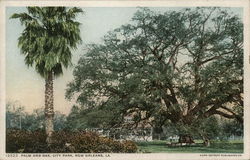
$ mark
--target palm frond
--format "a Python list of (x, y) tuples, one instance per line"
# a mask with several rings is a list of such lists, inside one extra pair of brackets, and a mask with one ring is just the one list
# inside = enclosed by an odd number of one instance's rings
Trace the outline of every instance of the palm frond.
[(34, 17), (32, 17), (26, 13), (20, 13), (18, 14), (17, 13), (13, 14), (10, 18), (10, 19), (14, 19), (19, 18), (22, 25), (25, 23), (27, 23), (35, 19), (32, 18)]
[(83, 12), (82, 9), (75, 7), (68, 9), (64, 7), (27, 7), (28, 13), (13, 14), (10, 18), (16, 18), (20, 20), (22, 25), (25, 25), (25, 29), (23, 31), (21, 35), (18, 39), (18, 46), (21, 50), (21, 54), (25, 55), (25, 61), (26, 65), (31, 66), (35, 66), (36, 70), (42, 77), (46, 77), (48, 72), (54, 71), (52, 72), (58, 76), (62, 74), (63, 70), (62, 69), (63, 67), (67, 68), (71, 65), (72, 53), (73, 49), (77, 49), (77, 45), (81, 43), (80, 30), (80, 23), (74, 20), (77, 14)]
[(69, 19), (73, 19), (77, 16), (75, 15), (79, 13), (84, 13), (82, 9), (77, 7), (75, 7), (68, 9), (68, 10), (66, 14), (66, 18)]

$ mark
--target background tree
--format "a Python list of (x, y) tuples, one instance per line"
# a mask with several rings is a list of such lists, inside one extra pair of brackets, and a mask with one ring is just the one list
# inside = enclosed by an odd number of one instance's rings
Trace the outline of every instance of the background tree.
[[(178, 11), (170, 11), (163, 13), (156, 13), (146, 8), (144, 8), (135, 13), (131, 24), (124, 25), (107, 34), (104, 38), (103, 44), (90, 44), (88, 47), (88, 52), (82, 56), (74, 70), (74, 79), (70, 84), (69, 82), (66, 96), (69, 99), (77, 94), (77, 101), (81, 107), (87, 109), (96, 108), (103, 109), (110, 108), (111, 111), (114, 107), (117, 112), (115, 116), (123, 117), (132, 113), (134, 113), (135, 121), (140, 122), (151, 118), (152, 126), (163, 126), (167, 120), (174, 124), (179, 124), (191, 126), (213, 115), (219, 115), (231, 119), (235, 119), (241, 123), (243, 122), (243, 25), (240, 18), (227, 9), (219, 8), (189, 8)], [(201, 129), (197, 131), (205, 137)]]
[(111, 128), (115, 126), (121, 126), (118, 124), (122, 124), (123, 120), (122, 117), (118, 116), (115, 115), (119, 114), (117, 115), (121, 114), (114, 108), (106, 107), (108, 108), (93, 108), (85, 109), (75, 106), (73, 106), (70, 113), (67, 117), (67, 125), (66, 123), (67, 128), (73, 130), (80, 129), (99, 128), (103, 128), (107, 129)]
[(239, 121), (234, 120), (226, 121), (224, 120), (222, 123), (221, 128), (223, 131), (224, 135), (225, 136), (220, 139), (226, 139), (230, 138), (230, 136), (238, 137), (236, 136), (242, 137), (244, 133), (243, 124), (238, 122)]
[(23, 128), (22, 122), (26, 114), (24, 111), (24, 107), (17, 102), (9, 102), (11, 101), (7, 102), (6, 107), (6, 128), (10, 128), (21, 129)]
[(53, 103), (53, 79), (63, 73), (63, 67), (67, 68), (71, 64), (72, 50), (77, 48), (77, 44), (81, 42), (80, 33), (80, 28), (79, 30), (80, 23), (75, 21), (74, 20), (77, 14), (83, 12), (82, 9), (75, 7), (71, 8), (61, 7), (27, 7), (28, 13), (23, 13), (13, 14), (10, 18), (18, 18), (25, 27), (21, 35), (18, 39), (18, 45), (21, 50), (21, 54), (25, 55), (25, 63), (29, 66), (34, 66), (36, 70), (45, 80), (45, 125), (48, 145), (51, 143), (51, 137), (53, 130), (53, 118), (54, 114)]
[[(31, 113), (25, 112), (25, 107), (15, 102), (7, 102), (6, 113), (6, 128), (14, 129), (27, 130), (32, 131), (39, 130), (43, 130), (45, 129), (44, 120), (45, 117), (44, 112), (44, 108), (39, 108), (32, 111), (34, 112)], [(56, 110), (54, 117), (54, 130), (61, 130), (66, 128), (66, 115), (63, 114), (57, 111)]]
[(85, 120), (81, 120), (84, 119), (84, 116), (80, 117), (79, 114), (80, 116), (80, 110), (77, 106), (73, 105), (75, 106), (72, 106), (71, 110), (68, 116), (67, 117), (66, 128), (72, 130), (85, 128)]

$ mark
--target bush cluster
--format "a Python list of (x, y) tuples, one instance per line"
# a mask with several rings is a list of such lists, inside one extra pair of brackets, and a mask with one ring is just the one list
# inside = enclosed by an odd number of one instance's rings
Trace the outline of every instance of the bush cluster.
[(40, 130), (38, 131), (32, 131), (18, 130), (8, 129), (6, 136), (6, 152), (9, 153), (133, 153), (137, 151), (137, 145), (132, 141), (116, 141), (110, 138), (102, 137), (97, 134), (92, 132), (78, 131), (73, 132), (67, 131), (57, 131), (53, 133), (53, 142), (49, 147), (46, 143), (46, 136), (45, 132)]
[(7, 129), (6, 136), (6, 152), (9, 153), (46, 153), (48, 149), (46, 143), (46, 134), (42, 131), (36, 130), (38, 131), (29, 131), (23, 130)]

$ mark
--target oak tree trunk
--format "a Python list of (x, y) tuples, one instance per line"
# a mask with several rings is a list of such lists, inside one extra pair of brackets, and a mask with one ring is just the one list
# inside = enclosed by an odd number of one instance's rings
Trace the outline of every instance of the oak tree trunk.
[(203, 140), (203, 145), (207, 147), (210, 147), (210, 139), (205, 135), (201, 134), (201, 136)]
[(54, 114), (53, 101), (53, 72), (49, 72), (48, 76), (45, 79), (45, 129), (47, 137), (46, 140), (46, 141), (49, 146), (52, 142), (52, 134), (54, 130), (53, 121)]

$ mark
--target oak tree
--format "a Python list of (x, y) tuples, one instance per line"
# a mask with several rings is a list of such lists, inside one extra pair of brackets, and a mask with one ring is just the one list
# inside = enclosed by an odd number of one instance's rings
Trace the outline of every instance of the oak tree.
[(191, 126), (213, 115), (219, 115), (231, 119), (235, 119), (242, 123), (243, 121), (243, 24), (241, 18), (235, 14), (231, 13), (229, 9), (219, 8), (206, 8), (189, 8), (178, 11), (168, 11), (164, 13), (156, 13), (147, 8), (140, 9), (135, 13), (131, 23), (122, 26), (107, 34), (103, 39), (103, 44), (89, 44), (87, 53), (82, 56), (74, 70), (74, 80), (68, 84), (67, 94), (66, 95), (68, 99), (76, 97), (79, 105), (85, 109), (89, 109), (93, 108), (105, 111), (103, 115), (108, 114), (112, 114), (116, 126), (123, 123), (123, 119), (117, 117), (123, 117), (127, 115), (133, 114), (135, 127), (139, 123), (148, 122), (154, 125), (162, 126), (168, 121), (175, 124), (179, 124)]

